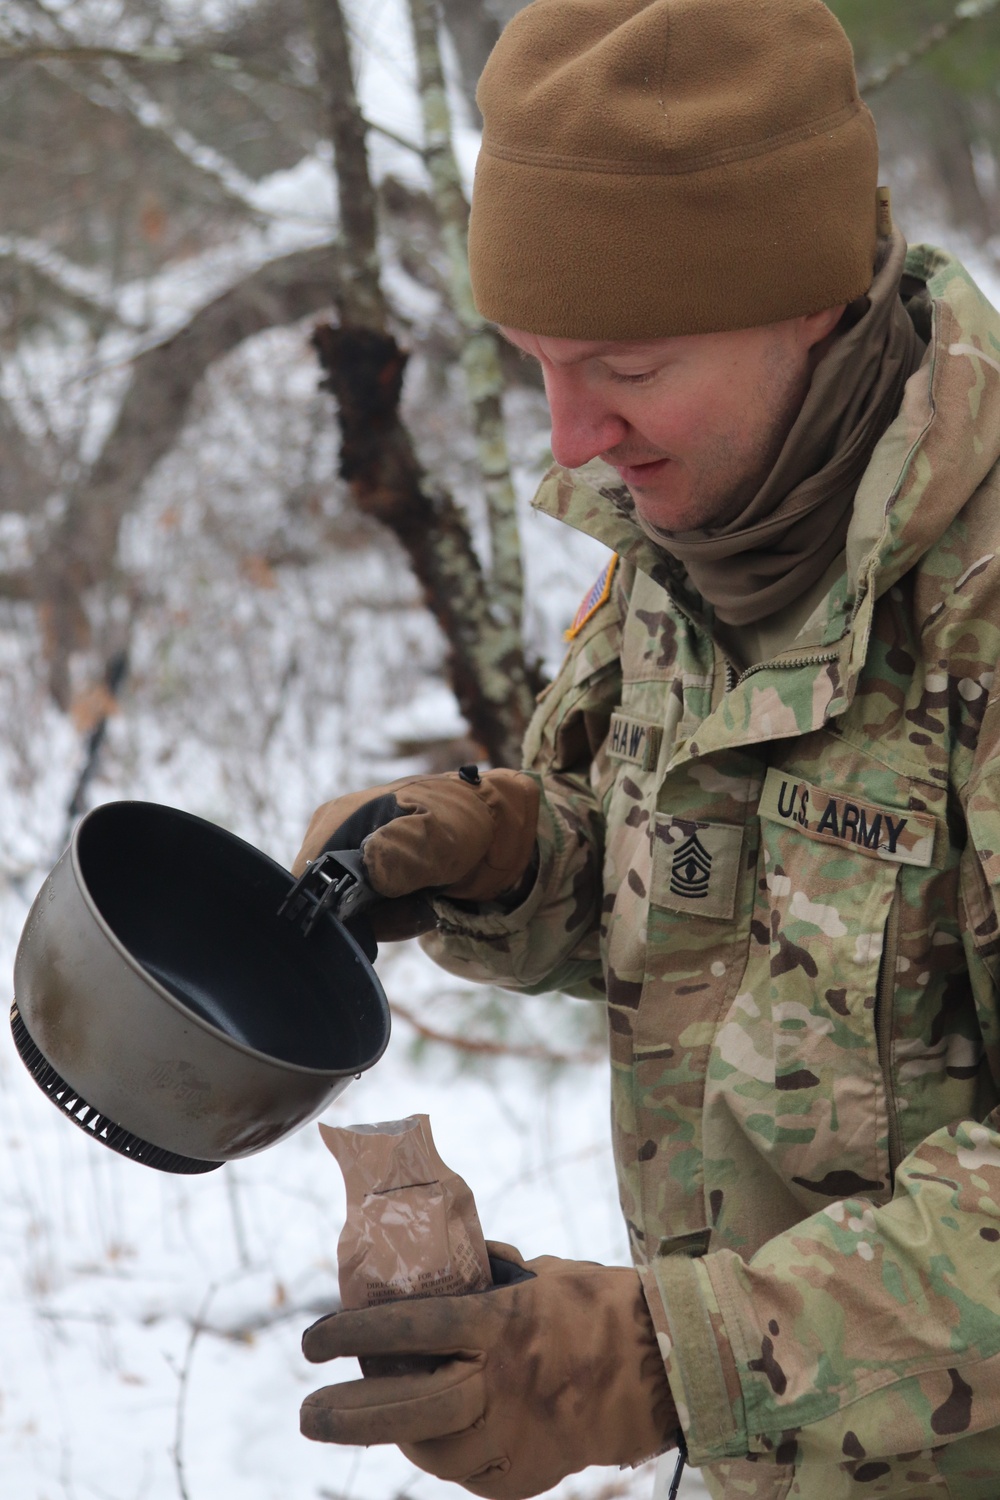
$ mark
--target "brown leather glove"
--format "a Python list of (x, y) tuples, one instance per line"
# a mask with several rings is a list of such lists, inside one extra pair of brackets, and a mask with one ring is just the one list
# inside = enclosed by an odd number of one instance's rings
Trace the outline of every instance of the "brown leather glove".
[(392, 1357), (421, 1355), (421, 1367), (411, 1373), (380, 1375), (316, 1390), (301, 1405), (302, 1434), (314, 1440), (359, 1445), (395, 1442), (416, 1466), (491, 1500), (519, 1500), (540, 1493), (588, 1465), (635, 1464), (675, 1445), (679, 1423), (637, 1272), (545, 1256), (526, 1263), (512, 1247), (490, 1245), (505, 1275), (524, 1277), (476, 1294), (405, 1299), (363, 1310), (336, 1313), (315, 1323), (303, 1336), (303, 1352), (313, 1363), (348, 1354), (383, 1363)]
[[(457, 900), (486, 903), (518, 887), (533, 859), (540, 799), (536, 781), (523, 773), (500, 769), (480, 775), (475, 767), (463, 767), (461, 772), (403, 778), (392, 783), (343, 796), (321, 806), (313, 816), (292, 871), (297, 875), (326, 848), (361, 848), (365, 873), (377, 894), (395, 900), (432, 889)], [(424, 928), (434, 924), (427, 905)], [(383, 932), (383, 936), (408, 935)]]

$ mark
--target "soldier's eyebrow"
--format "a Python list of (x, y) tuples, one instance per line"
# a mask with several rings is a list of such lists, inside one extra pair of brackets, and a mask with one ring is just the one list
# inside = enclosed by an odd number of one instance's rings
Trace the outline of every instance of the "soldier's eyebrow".
[[(593, 345), (561, 360), (553, 360), (557, 365), (568, 367), (585, 364), (592, 360), (633, 360), (643, 364), (667, 358), (662, 346), (663, 340), (637, 341), (609, 341), (595, 341)], [(541, 365), (542, 359), (540, 355), (524, 349), (498, 325), (493, 325), (495, 331), (518, 355), (520, 359), (533, 361)]]

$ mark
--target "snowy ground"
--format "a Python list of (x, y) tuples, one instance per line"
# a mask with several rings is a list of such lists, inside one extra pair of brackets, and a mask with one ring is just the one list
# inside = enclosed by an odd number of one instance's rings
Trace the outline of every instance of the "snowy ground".
[[(381, 1500), (451, 1494), (450, 1488), (417, 1473), (393, 1450), (343, 1450), (308, 1444), (297, 1433), (297, 1404), (322, 1378), (299, 1355), (300, 1330), (336, 1298), (336, 1247), (344, 1200), (339, 1171), (312, 1127), (258, 1157), (197, 1180), (165, 1177), (117, 1158), (76, 1133), (37, 1092), (8, 1046), (0, 1059), (0, 1124), (7, 1162), (2, 1228), (4, 1361), (0, 1384), (0, 1492), (22, 1500), (210, 1500)], [(518, 1244), (526, 1255), (549, 1252), (620, 1263), (627, 1251), (614, 1197), (604, 1066), (585, 1062), (552, 1070), (516, 1061), (459, 1071), (446, 1048), (431, 1048), (415, 1062), (410, 1027), (398, 1021), (387, 1058), (343, 1096), (327, 1118), (343, 1123), (429, 1112), (443, 1157), (472, 1183), (487, 1234)], [(409, 949), (390, 957), (383, 967), (387, 988), (447, 1028), (448, 1006), (432, 1003), (438, 976)], [(566, 1494), (650, 1493), (652, 1472), (625, 1476), (599, 1471), (567, 1484)], [(515, 1036), (537, 1037), (548, 1027), (546, 1012), (573, 1002), (513, 1001)], [(564, 1017), (555, 1016), (554, 1034), (580, 1045)]]

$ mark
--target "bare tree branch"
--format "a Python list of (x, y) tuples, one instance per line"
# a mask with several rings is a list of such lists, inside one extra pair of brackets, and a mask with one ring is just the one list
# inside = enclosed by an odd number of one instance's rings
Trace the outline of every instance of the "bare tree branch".
[(202, 309), (173, 337), (145, 351), (133, 361), (132, 378), (114, 425), (96, 462), (70, 499), (63, 520), (32, 570), (0, 576), (0, 595), (10, 598), (34, 598), (41, 603), (49, 640), (52, 692), (62, 708), (68, 705), (68, 658), (87, 638), (84, 592), (107, 576), (113, 568), (121, 523), (138, 499), (151, 470), (174, 445), (185, 420), (193, 394), (211, 364), (263, 330), (294, 323), (335, 303), (343, 259), (338, 246), (327, 245), (283, 256), (259, 268)]
[(107, 61), (101, 65), (102, 77), (97, 81), (85, 70), (79, 70), (66, 58), (41, 64), (65, 86), (74, 90), (96, 107), (128, 118), (134, 129), (164, 146), (205, 178), (229, 206), (257, 218), (263, 217), (252, 200), (253, 184), (221, 153), (197, 140), (171, 120), (168, 111), (147, 96), (117, 63)]
[(492, 1057), (508, 1057), (554, 1065), (575, 1064), (590, 1064), (600, 1059), (607, 1051), (602, 1045), (572, 1053), (557, 1051), (539, 1044), (526, 1045), (472, 1037), (464, 1034), (443, 1031), (430, 1026), (419, 1018), (413, 1011), (394, 999), (391, 1005), (393, 1014), (403, 1019), (422, 1039), (447, 1046), (464, 1054)]
[(210, 365), (246, 340), (267, 329), (297, 322), (335, 301), (342, 272), (342, 256), (338, 246), (327, 245), (287, 255), (264, 265), (201, 309), (178, 333), (139, 356), (134, 362), (132, 379), (115, 424), (72, 509), (63, 532), (63, 542), (87, 569), (89, 583), (104, 576), (112, 559), (121, 520), (133, 503), (153, 466), (173, 447), (186, 416), (191, 397)]
[(105, 665), (104, 679), (99, 688), (99, 708), (86, 736), (83, 762), (67, 806), (66, 821), (60, 847), (64, 847), (68, 843), (77, 819), (84, 812), (90, 784), (98, 772), (110, 717), (117, 709), (118, 701), (128, 673), (129, 662), (127, 647), (114, 652)]
[(992, 13), (1000, 6), (1000, 0), (962, 0), (948, 20), (931, 26), (909, 49), (904, 50), (882, 67), (859, 78), (859, 91), (866, 96), (880, 89), (909, 69), (919, 60), (948, 41), (967, 25)]
[(125, 64), (176, 67), (189, 65), (206, 68), (230, 75), (241, 74), (250, 79), (309, 95), (315, 94), (315, 88), (287, 74), (260, 67), (232, 54), (170, 46), (138, 46), (126, 49), (106, 46), (87, 46), (75, 44), (46, 44), (26, 43), (16, 46), (0, 46), (0, 62), (34, 62), (60, 60), (83, 63), (115, 61)]
[(0, 511), (28, 514), (51, 492), (53, 481), (46, 460), (47, 455), (43, 444), (32, 445), (15, 418), (7, 400), (0, 394)]
[(52, 304), (78, 314), (90, 323), (105, 325), (111, 320), (128, 327), (128, 321), (115, 306), (105, 278), (84, 269), (39, 240), (0, 234), (0, 282), (14, 277), (27, 281), (38, 303)]
[(500, 36), (500, 20), (485, 3), (470, 5), (467, 0), (441, 0), (445, 25), (454, 45), (460, 68), (463, 93), (474, 121), (481, 125), (481, 118), (475, 100), (476, 88), (491, 51)]
[(450, 678), (460, 707), (477, 739), (494, 765), (519, 765), (521, 740), (534, 700), (534, 684), (529, 681), (519, 632), (511, 622), (497, 621), (491, 613), (488, 590), (463, 512), (446, 493), (431, 493), (424, 484), (410, 439), (399, 418), (398, 405), (406, 359), (391, 336), (364, 329), (320, 325), (313, 340), (327, 376), (323, 386), (335, 395), (339, 408), (342, 439), (340, 470), (359, 509), (390, 527), (405, 548), (428, 605), (448, 641)]
[[(90, 64), (112, 62), (127, 66), (183, 67), (204, 68), (224, 74), (233, 84), (249, 91), (258, 83), (286, 89), (303, 97), (317, 98), (317, 85), (301, 81), (288, 74), (258, 66), (242, 57), (231, 54), (172, 46), (139, 46), (128, 49), (105, 46), (67, 45), (51, 44), (25, 44), (13, 47), (0, 47), (0, 62), (24, 63), (59, 62)], [(365, 119), (364, 126), (421, 158), (425, 153), (420, 145), (386, 126)]]

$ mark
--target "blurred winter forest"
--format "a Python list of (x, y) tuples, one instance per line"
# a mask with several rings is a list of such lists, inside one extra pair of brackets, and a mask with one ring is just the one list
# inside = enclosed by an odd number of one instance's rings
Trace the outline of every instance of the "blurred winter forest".
[[(82, 812), (107, 799), (169, 802), (225, 825), (289, 865), (313, 806), (328, 796), (422, 768), (512, 763), (533, 696), (559, 662), (564, 628), (603, 561), (602, 548), (530, 511), (529, 497), (548, 460), (545, 405), (536, 375), (479, 324), (469, 298), (462, 237), (478, 135), (474, 82), (514, 0), (331, 0), (6, 0), (0, 14), (0, 957), (7, 974), (30, 901)], [(164, 1178), (83, 1140), (34, 1089), (9, 1043), (0, 1048), (0, 1131), (4, 1160), (0, 1239), (0, 1492), (6, 1500), (425, 1500), (451, 1492), (390, 1453), (329, 1451), (298, 1438), (297, 1403), (323, 1376), (300, 1361), (299, 1330), (336, 1299), (335, 1247), (343, 1210), (339, 1173), (312, 1127), (271, 1151), (203, 1179)], [(340, 1123), (429, 1111), (443, 1157), (470, 1180), (488, 1234), (542, 1252), (617, 1261), (627, 1254), (614, 1200), (599, 1013), (576, 1002), (465, 992), (407, 944), (379, 958), (397, 1024), (387, 1058), (331, 1111)], [(903, 232), (956, 248), (995, 298), (1000, 282), (1000, 0), (839, 0), (883, 144), (883, 170)], [(567, 1481), (564, 1496), (649, 1495), (652, 1472)]]

